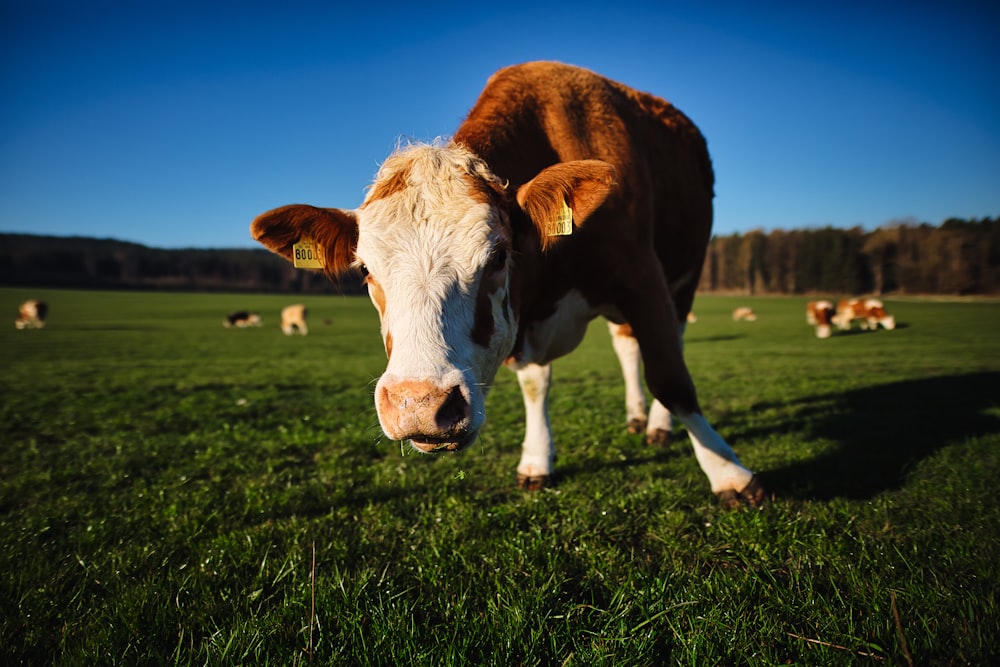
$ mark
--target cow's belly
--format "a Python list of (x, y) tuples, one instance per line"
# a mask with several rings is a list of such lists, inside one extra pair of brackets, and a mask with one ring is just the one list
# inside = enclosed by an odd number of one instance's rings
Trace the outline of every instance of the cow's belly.
[(523, 344), (516, 359), (509, 360), (508, 365), (515, 370), (527, 364), (545, 364), (574, 350), (580, 343), (586, 333), (588, 324), (595, 316), (604, 315), (614, 320), (617, 313), (593, 306), (577, 290), (571, 290), (556, 303), (555, 311), (546, 319), (528, 324), (523, 340)]

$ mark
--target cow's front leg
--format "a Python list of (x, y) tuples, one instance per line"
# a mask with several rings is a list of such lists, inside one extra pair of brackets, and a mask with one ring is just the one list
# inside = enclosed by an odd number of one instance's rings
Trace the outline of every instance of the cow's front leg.
[(639, 344), (628, 324), (619, 324), (609, 321), (608, 325), (613, 347), (620, 364), (625, 386), (625, 401), (627, 425), (629, 433), (639, 433), (646, 432), (646, 440), (648, 444), (666, 444), (669, 440), (672, 427), (672, 421), (670, 413), (658, 400), (654, 400), (647, 419), (647, 404), (642, 382), (642, 360)]
[(641, 354), (638, 343), (633, 334), (630, 326), (626, 324), (618, 324), (608, 320), (608, 326), (613, 348), (620, 364), (625, 386), (625, 401), (627, 428), (630, 433), (641, 433), (647, 428), (647, 403), (641, 380)]
[(522, 392), (525, 410), (525, 436), (522, 445), (522, 455), (517, 468), (518, 488), (537, 491), (547, 485), (553, 470), (555, 455), (548, 412), (548, 394), (551, 382), (552, 372), (550, 364), (542, 365), (529, 363), (516, 370), (517, 378)]

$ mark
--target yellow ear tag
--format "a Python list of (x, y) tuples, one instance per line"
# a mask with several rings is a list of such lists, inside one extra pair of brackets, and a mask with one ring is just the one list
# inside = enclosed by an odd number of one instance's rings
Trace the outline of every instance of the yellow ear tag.
[(320, 246), (310, 238), (306, 237), (302, 237), (298, 242), (293, 245), (293, 263), (296, 268), (313, 269), (323, 269), (325, 265), (324, 255)]
[(560, 236), (572, 234), (573, 228), (573, 214), (572, 209), (568, 206), (564, 200), (560, 211), (554, 220), (550, 221), (548, 232), (548, 236)]

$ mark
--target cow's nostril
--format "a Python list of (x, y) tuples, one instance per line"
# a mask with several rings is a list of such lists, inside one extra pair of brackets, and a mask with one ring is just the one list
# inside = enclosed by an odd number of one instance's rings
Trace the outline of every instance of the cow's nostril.
[(458, 425), (469, 417), (469, 405), (462, 393), (459, 386), (456, 385), (449, 390), (447, 397), (438, 410), (435, 416), (435, 420), (438, 427), (444, 430), (449, 430)]

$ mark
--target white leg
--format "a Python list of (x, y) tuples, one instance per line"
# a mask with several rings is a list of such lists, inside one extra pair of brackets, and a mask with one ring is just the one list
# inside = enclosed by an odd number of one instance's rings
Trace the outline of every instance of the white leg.
[(737, 456), (723, 439), (708, 423), (701, 413), (676, 415), (685, 425), (689, 433), (697, 460), (710, 482), (712, 490), (716, 494), (728, 490), (741, 491), (749, 484), (754, 472), (742, 466)]
[(673, 417), (670, 411), (658, 400), (654, 400), (649, 415), (647, 431), (647, 440), (651, 443), (656, 442), (665, 443), (669, 439), (669, 435), (673, 429)]
[(544, 477), (550, 475), (553, 469), (555, 455), (548, 413), (548, 394), (552, 377), (551, 365), (527, 364), (516, 371), (519, 384), (522, 391), (525, 410), (525, 436), (522, 446), (522, 455), (517, 470), (519, 476), (530, 478)]
[(641, 353), (637, 340), (631, 335), (631, 331), (627, 325), (619, 325), (609, 321), (608, 326), (614, 351), (616, 352), (621, 368), (625, 386), (625, 403), (628, 428), (630, 432), (641, 433), (647, 426), (646, 410), (647, 406), (641, 376)]

